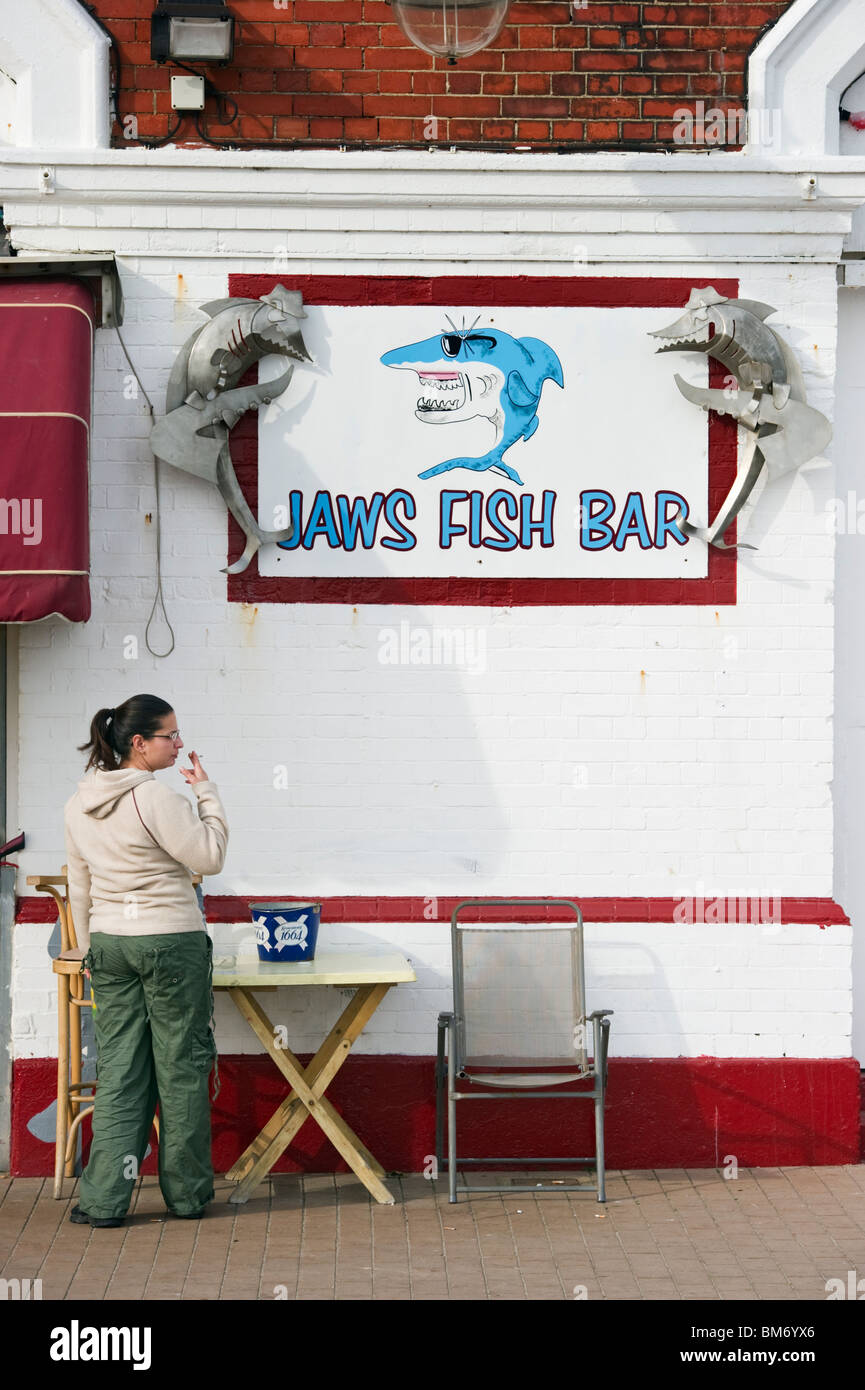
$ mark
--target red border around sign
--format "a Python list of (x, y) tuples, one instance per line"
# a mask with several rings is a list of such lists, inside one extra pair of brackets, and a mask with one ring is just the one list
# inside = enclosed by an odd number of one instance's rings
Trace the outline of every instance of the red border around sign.
[[(345, 603), (486, 606), (504, 607), (546, 605), (728, 605), (736, 603), (736, 552), (709, 549), (707, 578), (698, 579), (483, 579), (463, 577), (332, 577), (260, 576), (256, 555), (243, 573), (227, 576), (227, 601), (238, 603)], [(547, 305), (554, 286), (557, 305), (567, 307), (666, 307), (680, 311), (694, 287), (708, 284), (705, 279), (685, 277), (432, 276), (291, 275), (290, 288), (301, 291), (306, 304), (333, 305), (395, 304)], [(737, 463), (737, 432), (734, 420), (709, 412), (709, 514), (713, 516), (733, 482)], [(258, 416), (250, 411), (232, 433), (232, 453), (237, 477), (254, 514), (258, 504)], [(280, 275), (230, 274), (230, 295), (258, 298), (282, 281)], [(241, 555), (246, 538), (229, 512), (228, 519), (228, 563)], [(738, 294), (738, 279), (716, 279), (711, 282), (719, 293), (733, 298)], [(710, 360), (710, 385), (723, 386), (723, 366)]]

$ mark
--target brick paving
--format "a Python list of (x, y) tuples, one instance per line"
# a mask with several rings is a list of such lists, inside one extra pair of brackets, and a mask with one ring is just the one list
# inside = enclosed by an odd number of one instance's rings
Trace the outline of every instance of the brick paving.
[(78, 1187), (67, 1180), (64, 1200), (51, 1198), (52, 1179), (0, 1177), (0, 1278), (41, 1279), (43, 1300), (574, 1300), (825, 1300), (827, 1279), (865, 1276), (865, 1166), (741, 1169), (734, 1180), (717, 1170), (607, 1171), (607, 1204), (598, 1204), (593, 1193), (521, 1193), (510, 1190), (516, 1175), (499, 1173), (484, 1177), (502, 1188), (448, 1204), (446, 1181), (407, 1176), (388, 1180), (397, 1202), (391, 1208), (374, 1203), (353, 1175), (270, 1176), (243, 1208), (228, 1204), (229, 1182), (217, 1178), (215, 1199), (200, 1222), (167, 1217), (155, 1176), (141, 1179), (125, 1227), (95, 1230), (67, 1221)]

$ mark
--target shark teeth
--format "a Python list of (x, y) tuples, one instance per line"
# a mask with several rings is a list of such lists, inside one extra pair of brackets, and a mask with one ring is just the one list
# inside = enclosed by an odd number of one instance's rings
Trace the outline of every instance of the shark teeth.
[(466, 402), (466, 387), (462, 374), (442, 377), (436, 374), (427, 375), (419, 372), (419, 384), (431, 393), (418, 397), (416, 408), (418, 412), (431, 413), (442, 413), (459, 411)]
[(682, 336), (661, 330), (655, 332), (650, 335), (662, 340), (662, 345), (657, 351), (673, 350), (697, 344), (701, 347), (707, 345), (710, 340), (708, 325), (704, 327), (697, 327)]
[(434, 387), (439, 390), (456, 390), (460, 389), (460, 382), (458, 378), (451, 380), (445, 380), (435, 377), (420, 375), (420, 382), (421, 385)]

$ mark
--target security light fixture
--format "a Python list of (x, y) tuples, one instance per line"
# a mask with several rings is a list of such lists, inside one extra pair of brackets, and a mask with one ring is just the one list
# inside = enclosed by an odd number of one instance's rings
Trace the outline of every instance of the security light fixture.
[(235, 19), (227, 5), (219, 0), (161, 0), (151, 17), (151, 59), (159, 63), (171, 60), (183, 63), (214, 64), (228, 64), (233, 59)]
[(458, 58), (468, 56), (488, 46), (498, 37), (507, 17), (510, 0), (390, 0), (397, 21), (406, 35), (417, 47), (436, 56), (446, 56), (449, 64), (455, 64)]

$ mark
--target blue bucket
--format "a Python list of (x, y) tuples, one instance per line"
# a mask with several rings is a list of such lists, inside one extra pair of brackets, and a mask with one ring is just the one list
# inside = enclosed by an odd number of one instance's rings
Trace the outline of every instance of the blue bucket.
[(314, 960), (320, 919), (321, 903), (291, 901), (256, 903), (250, 905), (253, 923), (256, 928), (256, 940), (259, 958), (263, 961), (288, 962)]

